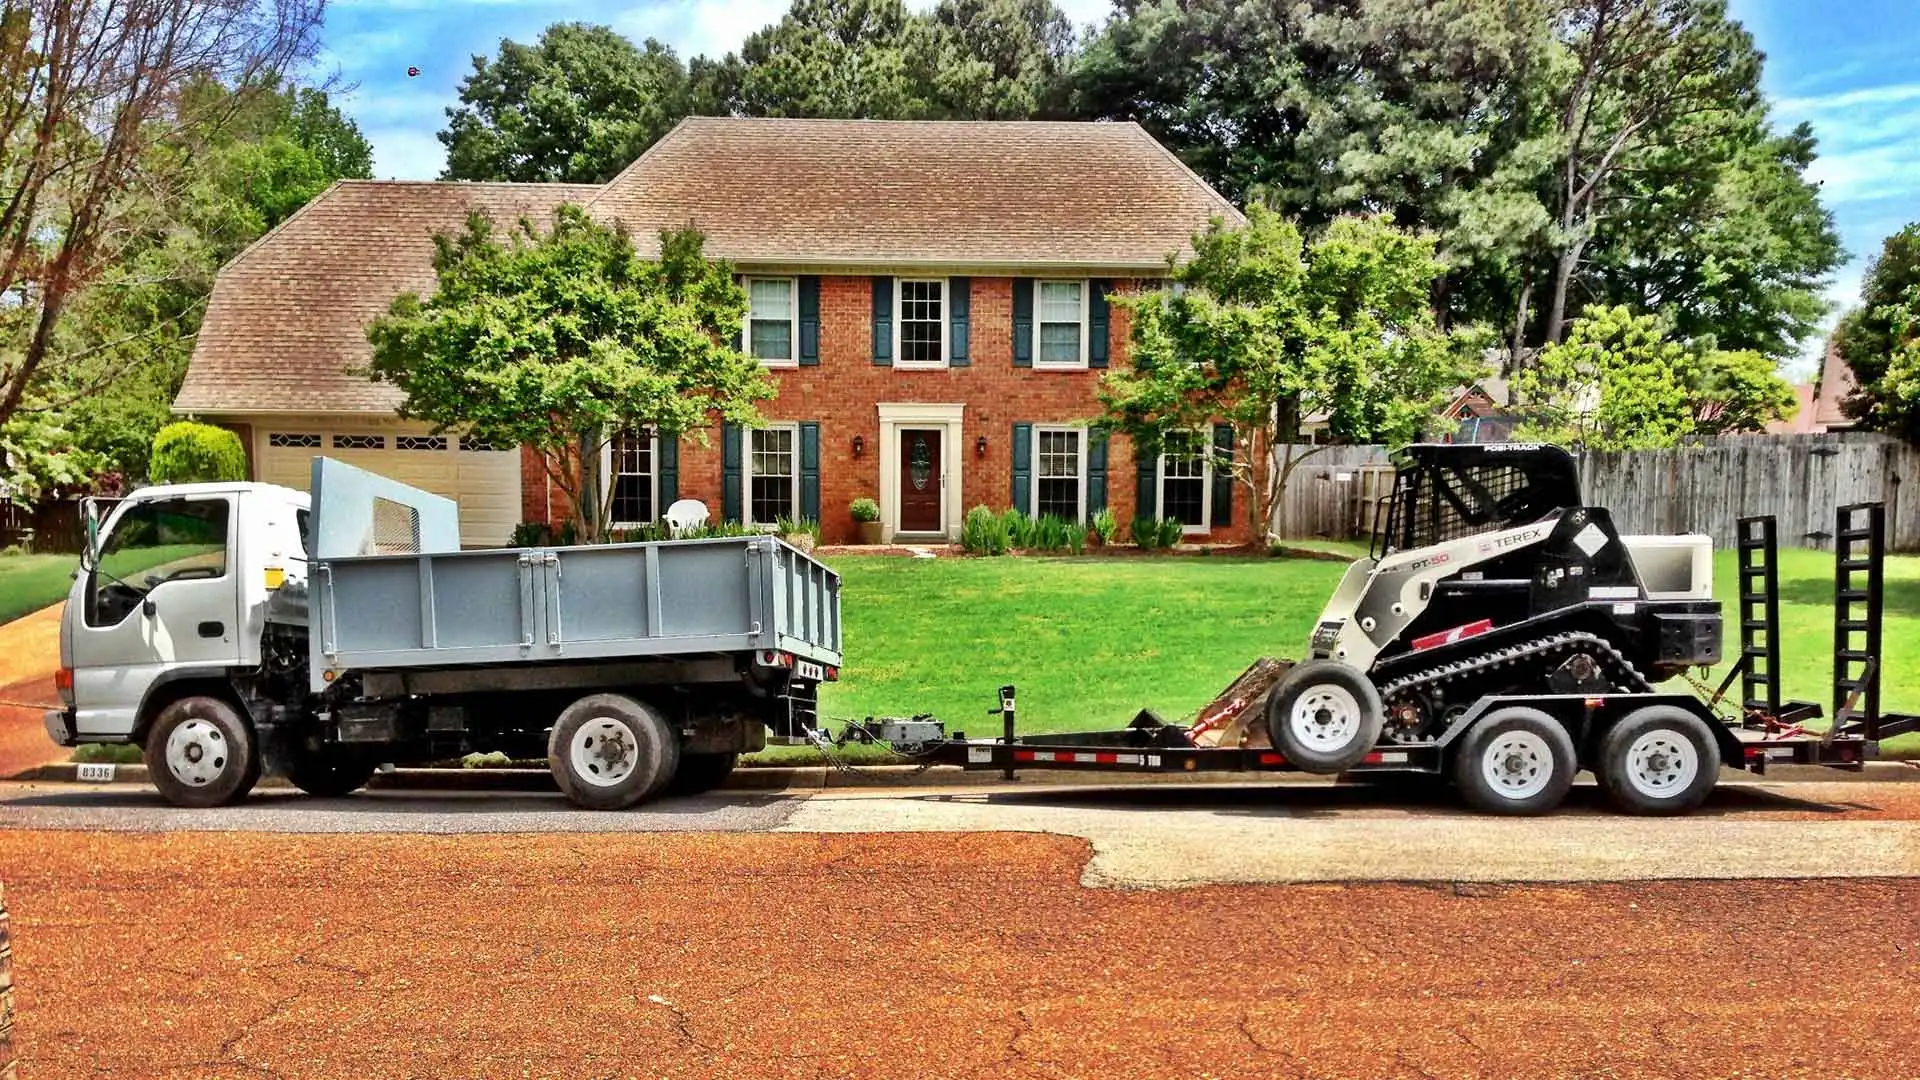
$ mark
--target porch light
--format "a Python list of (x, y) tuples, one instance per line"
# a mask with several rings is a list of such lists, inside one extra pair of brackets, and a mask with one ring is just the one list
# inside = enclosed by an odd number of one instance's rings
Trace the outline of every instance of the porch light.
[(975, 447), (976, 457), (983, 458), (987, 455), (987, 438), (983, 435), (976, 437)]
[(851, 449), (852, 455), (856, 458), (863, 456), (865, 447), (864, 436), (856, 434), (851, 441)]

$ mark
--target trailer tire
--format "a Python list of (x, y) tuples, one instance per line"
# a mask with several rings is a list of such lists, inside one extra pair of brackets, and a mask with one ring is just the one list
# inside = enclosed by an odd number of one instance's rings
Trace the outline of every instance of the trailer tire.
[(738, 753), (682, 754), (676, 772), (666, 788), (668, 795), (696, 795), (711, 791), (724, 784), (737, 765)]
[(1687, 812), (1705, 801), (1717, 781), (1721, 762), (1718, 745), (1706, 722), (1686, 709), (1670, 705), (1649, 705), (1626, 715), (1602, 735), (1595, 772), (1612, 803), (1623, 812), (1644, 815), (1669, 815)]
[(230, 804), (244, 798), (260, 777), (260, 764), (252, 729), (231, 704), (213, 696), (184, 696), (164, 706), (148, 732), (144, 749), (150, 780), (169, 803), (186, 808), (207, 808)]
[(1489, 813), (1522, 816), (1546, 814), (1561, 804), (1571, 787), (1579, 764), (1573, 740), (1561, 723), (1541, 710), (1519, 706), (1496, 709), (1477, 721), (1458, 742), (1450, 764), (1454, 780), (1465, 801), (1474, 808)]
[(1357, 765), (1377, 744), (1384, 721), (1384, 708), (1376, 688), (1364, 672), (1335, 660), (1314, 660), (1295, 666), (1269, 696), (1267, 710), (1268, 733), (1273, 746), (1292, 765), (1311, 773), (1337, 774)]
[(307, 795), (320, 798), (343, 797), (365, 786), (376, 770), (377, 764), (335, 751), (300, 747), (290, 753), (286, 767), (286, 776), (289, 782)]
[(574, 804), (587, 809), (614, 810), (627, 808), (665, 788), (677, 771), (681, 755), (678, 735), (659, 712), (635, 699), (619, 694), (591, 694), (574, 702), (561, 712), (549, 737), (549, 765), (561, 792)]

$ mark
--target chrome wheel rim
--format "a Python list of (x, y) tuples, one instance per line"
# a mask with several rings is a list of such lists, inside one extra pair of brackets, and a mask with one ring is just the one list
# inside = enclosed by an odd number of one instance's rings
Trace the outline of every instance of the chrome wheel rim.
[(612, 717), (595, 717), (586, 721), (575, 731), (570, 744), (570, 761), (574, 775), (582, 781), (597, 787), (613, 787), (625, 781), (635, 771), (638, 755), (637, 746), (632, 734), (624, 724)]
[(218, 726), (198, 717), (188, 719), (174, 728), (169, 734), (165, 746), (165, 762), (170, 773), (177, 781), (190, 787), (203, 787), (216, 781), (225, 770), (231, 751), (230, 744)]
[(1700, 765), (1699, 754), (1693, 743), (1680, 732), (1669, 729), (1659, 729), (1643, 734), (1630, 745), (1626, 758), (1626, 779), (1635, 791), (1650, 798), (1662, 799), (1675, 797), (1685, 792), (1699, 775)]
[(1501, 798), (1516, 801), (1528, 799), (1544, 791), (1553, 778), (1554, 764), (1551, 749), (1544, 738), (1531, 731), (1507, 731), (1496, 736), (1482, 754), (1483, 775), (1492, 791)]
[(1295, 699), (1288, 721), (1292, 732), (1301, 743), (1312, 750), (1330, 752), (1346, 748), (1359, 732), (1361, 725), (1361, 710), (1356, 697), (1343, 686), (1323, 684), (1309, 688)]

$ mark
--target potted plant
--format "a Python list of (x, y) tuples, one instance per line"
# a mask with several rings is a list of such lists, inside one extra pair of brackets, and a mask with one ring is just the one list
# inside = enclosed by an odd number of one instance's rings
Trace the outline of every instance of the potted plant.
[(872, 498), (861, 497), (852, 501), (849, 508), (851, 516), (856, 525), (859, 544), (876, 545), (882, 541), (882, 531), (879, 506)]

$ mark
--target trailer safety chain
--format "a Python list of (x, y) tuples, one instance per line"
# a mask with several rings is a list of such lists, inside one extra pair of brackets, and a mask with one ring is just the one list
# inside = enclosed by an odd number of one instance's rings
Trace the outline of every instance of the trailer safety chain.
[(1404, 696), (1516, 665), (1541, 660), (1552, 662), (1568, 656), (1584, 653), (1600, 661), (1612, 682), (1630, 692), (1645, 692), (1653, 689), (1648, 680), (1605, 640), (1589, 633), (1570, 632), (1519, 643), (1481, 656), (1454, 662), (1404, 676), (1380, 688), (1381, 701), (1390, 704)]
[[(901, 761), (917, 763), (917, 768), (908, 776), (918, 776), (938, 763), (931, 750), (921, 756), (904, 753), (877, 738), (864, 724), (851, 718), (828, 717), (824, 720), (841, 724), (847, 729), (857, 731), (866, 736), (866, 744), (878, 746)], [(808, 733), (809, 741), (838, 772), (851, 775), (866, 775), (866, 768), (854, 764), (838, 752), (845, 742), (845, 735), (838, 742), (826, 734), (823, 726), (817, 725)]]

